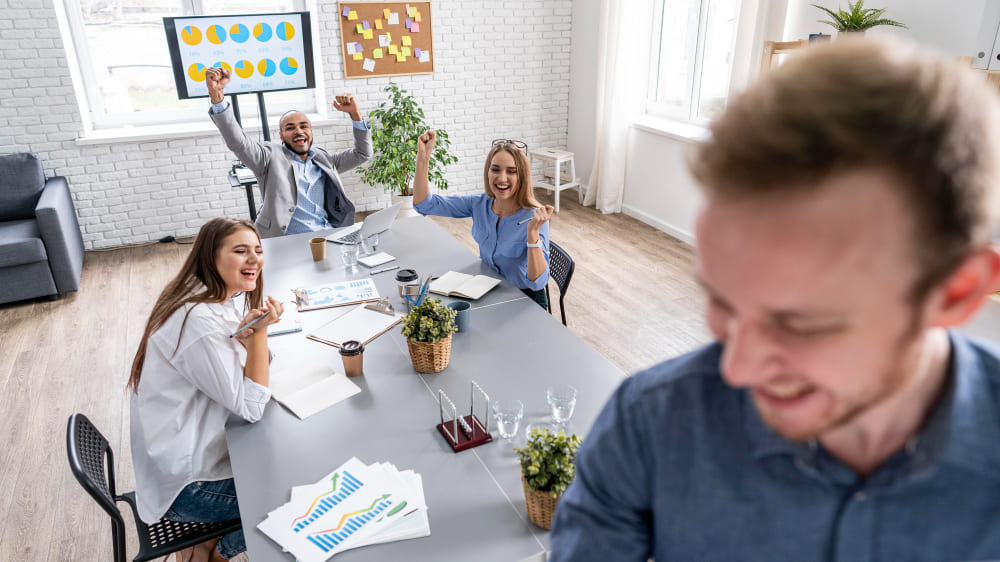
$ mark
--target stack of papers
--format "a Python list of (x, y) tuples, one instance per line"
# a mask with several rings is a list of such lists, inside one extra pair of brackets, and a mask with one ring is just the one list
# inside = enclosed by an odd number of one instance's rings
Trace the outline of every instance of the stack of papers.
[(352, 458), (316, 483), (292, 488), (290, 501), (271, 512), (258, 528), (298, 560), (304, 562), (323, 561), (340, 552), (357, 547), (431, 535), (420, 475), (410, 470), (400, 471), (388, 463), (365, 464), (357, 458)]

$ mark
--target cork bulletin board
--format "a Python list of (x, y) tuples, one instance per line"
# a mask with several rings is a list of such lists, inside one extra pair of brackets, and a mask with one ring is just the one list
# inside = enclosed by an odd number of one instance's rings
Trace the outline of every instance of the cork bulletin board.
[(432, 73), (434, 68), (432, 39), (431, 2), (338, 2), (345, 78), (423, 74)]

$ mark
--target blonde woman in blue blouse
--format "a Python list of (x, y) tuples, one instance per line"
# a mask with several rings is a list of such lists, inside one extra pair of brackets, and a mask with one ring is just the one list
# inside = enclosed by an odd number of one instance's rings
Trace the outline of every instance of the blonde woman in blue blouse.
[[(523, 149), (523, 143), (507, 140), (495, 141), (487, 157), (484, 172), (484, 194), (443, 196), (429, 193), (429, 161), (436, 143), (436, 132), (430, 129), (419, 137), (414, 184), (414, 208), (422, 214), (460, 218), (473, 217), (472, 235), (479, 246), (481, 259), (544, 308), (548, 305), (544, 289), (549, 277), (549, 220), (553, 211), (553, 206), (540, 204), (534, 197), (529, 164)], [(517, 224), (527, 219), (527, 224)]]

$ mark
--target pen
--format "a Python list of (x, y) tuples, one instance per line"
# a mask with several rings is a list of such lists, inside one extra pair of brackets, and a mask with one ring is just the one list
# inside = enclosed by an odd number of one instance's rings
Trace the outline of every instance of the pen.
[[(532, 216), (517, 222), (517, 225), (521, 225), (529, 221), (534, 217)], [(539, 207), (534, 207), (534, 209), (537, 209)]]
[(426, 294), (429, 287), (430, 281), (430, 277), (429, 273), (421, 287), (419, 296), (417, 300), (416, 306), (420, 306), (422, 300)]
[(399, 266), (397, 265), (393, 265), (395, 266), (392, 266), (377, 270), (369, 272), (370, 275), (372, 275), (397, 269)]
[(270, 311), (271, 310), (267, 310), (260, 316), (251, 321), (247, 324), (242, 327), (232, 334), (231, 333), (230, 338), (234, 338), (248, 328), (252, 327), (254, 325), (264, 318), (269, 315)]

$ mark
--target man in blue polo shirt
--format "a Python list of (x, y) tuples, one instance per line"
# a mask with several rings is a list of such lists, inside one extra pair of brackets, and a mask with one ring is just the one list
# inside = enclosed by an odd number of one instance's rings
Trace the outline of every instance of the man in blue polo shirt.
[(951, 330), (981, 308), (1000, 281), (1000, 255), (990, 244), (1000, 210), (1000, 112), (995, 94), (970, 72), (906, 44), (846, 40), (807, 49), (736, 97), (713, 125), (711, 138), (695, 147), (690, 166), (706, 197), (697, 222), (698, 277), (707, 294), (707, 321), (718, 342), (633, 376), (616, 391), (585, 438), (576, 461), (576, 479), (560, 500), (551, 537), (552, 561), (783, 560), (1000, 560), (1000, 356), (996, 350)]

